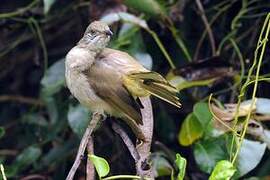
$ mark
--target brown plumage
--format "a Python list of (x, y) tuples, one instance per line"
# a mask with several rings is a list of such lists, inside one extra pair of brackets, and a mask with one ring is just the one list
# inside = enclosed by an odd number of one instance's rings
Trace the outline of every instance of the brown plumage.
[(151, 95), (151, 94), (176, 106), (176, 107), (180, 107), (181, 105), (177, 96), (178, 93), (176, 89), (172, 86), (159, 74), (146, 69), (127, 53), (121, 51), (105, 48), (110, 39), (111, 32), (108, 26), (101, 22), (95, 22), (90, 24), (80, 42), (67, 54), (66, 61), (66, 77), (67, 85), (72, 93), (81, 103), (89, 108), (93, 111), (104, 112), (114, 116), (122, 118), (132, 129), (138, 138), (144, 139), (143, 135), (140, 131), (138, 124), (142, 124), (142, 118), (140, 108), (143, 108), (138, 98)]

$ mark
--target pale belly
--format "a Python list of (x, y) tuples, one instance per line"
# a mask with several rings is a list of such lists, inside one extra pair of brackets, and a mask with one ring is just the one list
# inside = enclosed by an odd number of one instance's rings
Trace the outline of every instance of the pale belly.
[(105, 112), (111, 114), (115, 114), (110, 106), (104, 101), (96, 95), (96, 94), (88, 82), (86, 78), (83, 74), (79, 74), (75, 72), (66, 71), (66, 82), (69, 89), (73, 96), (84, 106), (88, 108), (93, 112), (98, 112), (103, 113)]

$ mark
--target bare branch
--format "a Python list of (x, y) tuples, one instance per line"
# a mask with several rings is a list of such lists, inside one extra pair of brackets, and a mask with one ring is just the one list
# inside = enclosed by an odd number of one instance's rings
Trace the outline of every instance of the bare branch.
[(136, 148), (139, 154), (140, 158), (138, 162), (136, 164), (136, 170), (138, 175), (149, 178), (154, 179), (154, 175), (153, 170), (150, 164), (148, 163), (149, 159), (152, 139), (153, 133), (153, 117), (152, 106), (151, 102), (150, 97), (145, 97), (140, 99), (144, 108), (140, 110), (142, 114), (143, 125), (141, 126), (140, 127), (145, 136), (145, 141), (143, 142), (137, 143), (137, 144)]
[[(87, 158), (86, 173), (86, 180), (95, 180), (95, 169), (93, 163), (88, 159), (90, 158)], [(89, 139), (87, 146), (87, 150), (88, 154), (94, 154), (94, 143), (92, 135)]]
[(102, 117), (102, 115), (96, 112), (94, 114), (93, 112), (92, 118), (86, 130), (80, 143), (80, 145), (77, 153), (76, 158), (70, 171), (69, 172), (68, 176), (67, 176), (66, 180), (73, 180), (73, 178), (81, 162), (81, 160), (84, 154), (85, 150), (90, 138), (91, 138), (91, 135), (96, 126), (98, 122)]
[(127, 147), (128, 149), (135, 161), (136, 163), (139, 159), (139, 155), (133, 143), (129, 137), (126, 133), (121, 127), (121, 126), (116, 123), (117, 122), (112, 122), (112, 127), (115, 132), (120, 136)]
[(41, 101), (41, 100), (28, 97), (21, 96), (19, 95), (1, 95), (0, 98), (0, 102), (4, 102), (9, 101), (21, 103), (35, 105), (40, 106), (44, 106), (44, 102)]

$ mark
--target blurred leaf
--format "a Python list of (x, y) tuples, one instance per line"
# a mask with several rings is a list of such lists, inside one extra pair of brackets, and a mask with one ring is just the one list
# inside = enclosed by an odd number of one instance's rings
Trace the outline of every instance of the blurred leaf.
[(44, 169), (42, 168), (48, 169), (48, 167), (58, 163), (64, 160), (71, 154), (75, 147), (76, 149), (78, 145), (78, 139), (76, 138), (71, 138), (67, 140), (66, 140), (60, 144), (59, 144), (56, 146), (51, 148), (48, 152), (48, 153), (43, 155), (38, 165), (37, 169)]
[(134, 55), (135, 57), (140, 63), (141, 64), (146, 68), (149, 70), (151, 70), (153, 65), (153, 61), (151, 55), (145, 52), (143, 52), (138, 50)]
[(188, 146), (192, 144), (195, 140), (199, 139), (203, 134), (203, 129), (200, 123), (196, 117), (193, 113), (192, 113), (188, 115), (182, 124), (178, 137), (178, 140), (180, 144), (184, 146)]
[(256, 167), (258, 165), (262, 158), (265, 152), (266, 146), (266, 144), (265, 143), (261, 143), (257, 141), (253, 141), (245, 139), (244, 140), (242, 144), (238, 158), (237, 168), (239, 171), (240, 176), (242, 176), (246, 174)]
[(44, 14), (47, 14), (49, 11), (51, 7), (55, 2), (55, 0), (43, 0), (44, 8)]
[(231, 179), (231, 178), (234, 174), (236, 170), (233, 166), (234, 165), (230, 162), (226, 160), (222, 160), (218, 162), (213, 171), (211, 174), (210, 178), (208, 179), (213, 180), (227, 180)]
[(8, 177), (12, 177), (13, 176), (24, 170), (34, 163), (41, 155), (41, 150), (39, 147), (31, 146), (27, 147), (29, 148), (24, 149), (22, 153), (17, 156), (14, 162), (11, 166), (8, 166), (6, 173)]
[(47, 97), (43, 100), (46, 102), (47, 113), (48, 111), (49, 118), (52, 124), (55, 124), (58, 120), (59, 114), (58, 110), (58, 106), (57, 106), (55, 98), (51, 96)]
[(101, 178), (107, 176), (110, 170), (110, 168), (108, 162), (103, 158), (93, 155), (88, 155), (88, 157), (94, 165), (100, 179)]
[(27, 115), (23, 116), (22, 121), (23, 122), (31, 124), (39, 125), (40, 126), (47, 127), (49, 124), (45, 117), (40, 114), (36, 113), (28, 113), (30, 114), (25, 114)]
[(65, 84), (65, 59), (61, 59), (53, 64), (49, 67), (41, 81), (41, 83), (43, 87), (41, 93), (41, 94), (43, 97), (50, 96), (58, 92)]
[(88, 125), (90, 118), (91, 113), (90, 112), (88, 109), (79, 104), (75, 107), (71, 105), (70, 104), (67, 116), (69, 124), (74, 133), (75, 133), (81, 138), (83, 135)]
[(194, 149), (194, 153), (195, 159), (201, 170), (205, 172), (210, 173), (213, 169), (218, 161), (223, 160), (228, 158), (228, 156), (225, 144), (224, 138), (220, 137), (218, 138), (213, 138), (205, 140), (201, 140), (198, 142), (196, 142)]
[(270, 99), (264, 98), (257, 98), (256, 105), (256, 113), (267, 115), (270, 115)]
[(162, 18), (166, 17), (166, 13), (167, 15), (165, 4), (156, 0), (124, 0), (124, 4), (125, 4), (129, 7), (138, 11), (146, 14), (150, 16), (158, 18)]
[(166, 176), (170, 175), (173, 168), (172, 166), (164, 156), (166, 156), (162, 153), (160, 152), (156, 152), (151, 154), (152, 166), (154, 171), (155, 177)]
[(181, 155), (177, 153), (176, 156), (175, 164), (177, 165), (179, 172), (177, 176), (177, 180), (183, 180), (185, 176), (186, 166), (186, 159), (182, 157), (181, 156)]
[(1, 127), (0, 125), (0, 138), (1, 138), (5, 135), (5, 131), (4, 127)]
[(212, 115), (210, 111), (209, 112), (208, 104), (204, 102), (199, 102), (195, 104), (193, 108), (193, 112), (194, 114), (197, 118), (201, 124), (203, 128), (206, 128), (208, 125), (210, 121), (211, 123)]
[[(266, 115), (270, 115), (270, 99), (266, 98), (256, 98), (256, 113)], [(250, 104), (251, 104), (251, 101), (253, 100), (246, 100), (248, 101), (243, 101), (245, 102), (241, 103), (241, 105)]]
[(152, 63), (153, 65), (152, 58), (145, 50), (145, 45), (143, 41), (143, 39), (138, 27), (133, 24), (125, 23), (121, 27), (117, 40), (112, 42), (113, 48), (114, 48), (125, 51), (132, 55), (133, 56), (145, 67), (150, 70), (152, 69)]
[(118, 12), (120, 13), (112, 13), (105, 16), (101, 18), (101, 22), (102, 21), (108, 24), (109, 24), (109, 25), (121, 20), (122, 21), (126, 22), (131, 23), (145, 29), (149, 29), (147, 24), (146, 21), (140, 18), (128, 13), (122, 12)]
[(167, 75), (167, 78), (171, 84), (175, 86), (179, 91), (185, 89), (193, 87), (202, 86), (208, 86), (213, 83), (213, 82), (217, 80), (215, 78), (204, 80), (192, 81), (188, 81), (184, 79), (184, 78), (180, 76), (176, 76), (170, 73), (170, 74)]

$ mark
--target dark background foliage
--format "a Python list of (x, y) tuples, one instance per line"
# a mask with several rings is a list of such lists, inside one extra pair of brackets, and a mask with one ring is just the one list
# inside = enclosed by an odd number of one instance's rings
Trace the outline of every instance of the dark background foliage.
[[(149, 32), (140, 28), (135, 29), (135, 33), (129, 35), (123, 34), (128, 41), (120, 41), (121, 37), (120, 33), (123, 22), (116, 22), (111, 27), (115, 34), (111, 47), (124, 50), (137, 57), (145, 57), (139, 59), (147, 64), (152, 64), (152, 69), (168, 77), (168, 72), (172, 73), (173, 78), (178, 75), (190, 82), (208, 80), (215, 77), (215, 81), (199, 87), (187, 87), (180, 92), (183, 106), (180, 110), (152, 97), (155, 118), (154, 139), (152, 152), (161, 152), (167, 156), (173, 156), (177, 152), (186, 158), (188, 162), (186, 176), (190, 179), (207, 179), (209, 175), (201, 170), (195, 161), (193, 152), (194, 146), (183, 147), (179, 144), (178, 135), (181, 125), (187, 114), (193, 111), (193, 105), (197, 102), (204, 100), (212, 93), (222, 102), (231, 103), (236, 102), (239, 88), (234, 80), (241, 75), (241, 58), (245, 65), (244, 73), (246, 74), (251, 64), (259, 33), (265, 16), (270, 7), (269, 0), (256, 0), (251, 2), (243, 0), (221, 1), (200, 0), (205, 11), (201, 11), (195, 1), (187, 0), (170, 0), (166, 1), (98, 0), (87, 1), (81, 0), (23, 0), (2, 0), (0, 8), (0, 151), (0, 162), (4, 165), (7, 176), (17, 179), (29, 178), (38, 179), (64, 179), (72, 165), (81, 136), (89, 119), (90, 112), (80, 107), (64, 85), (63, 72), (63, 60), (68, 51), (77, 43), (89, 23), (111, 13), (128, 12), (146, 21), (150, 29), (156, 33), (176, 66), (176, 70), (172, 70), (160, 47)], [(119, 138), (111, 129), (109, 120), (105, 120), (95, 134), (95, 153), (105, 158), (111, 166), (111, 174), (135, 174), (133, 161), (126, 148)], [(258, 167), (245, 177), (269, 175), (269, 151), (267, 151)], [(269, 83), (263, 82), (259, 84), (257, 96), (266, 98), (270, 97)], [(211, 27), (215, 48), (214, 52), (203, 19), (204, 13), (209, 22), (216, 18)], [(269, 48), (267, 48), (262, 67), (261, 75), (269, 75)], [(235, 41), (240, 51), (241, 57), (232, 43), (228, 40), (221, 46), (222, 41), (228, 37)], [(84, 178), (85, 173), (83, 164), (76, 175), (76, 179)], [(204, 31), (206, 35), (199, 49), (198, 45)], [(244, 96), (249, 100), (251, 90)], [(199, 60), (209, 58), (203, 62)], [(183, 43), (185, 47), (178, 45)]]

